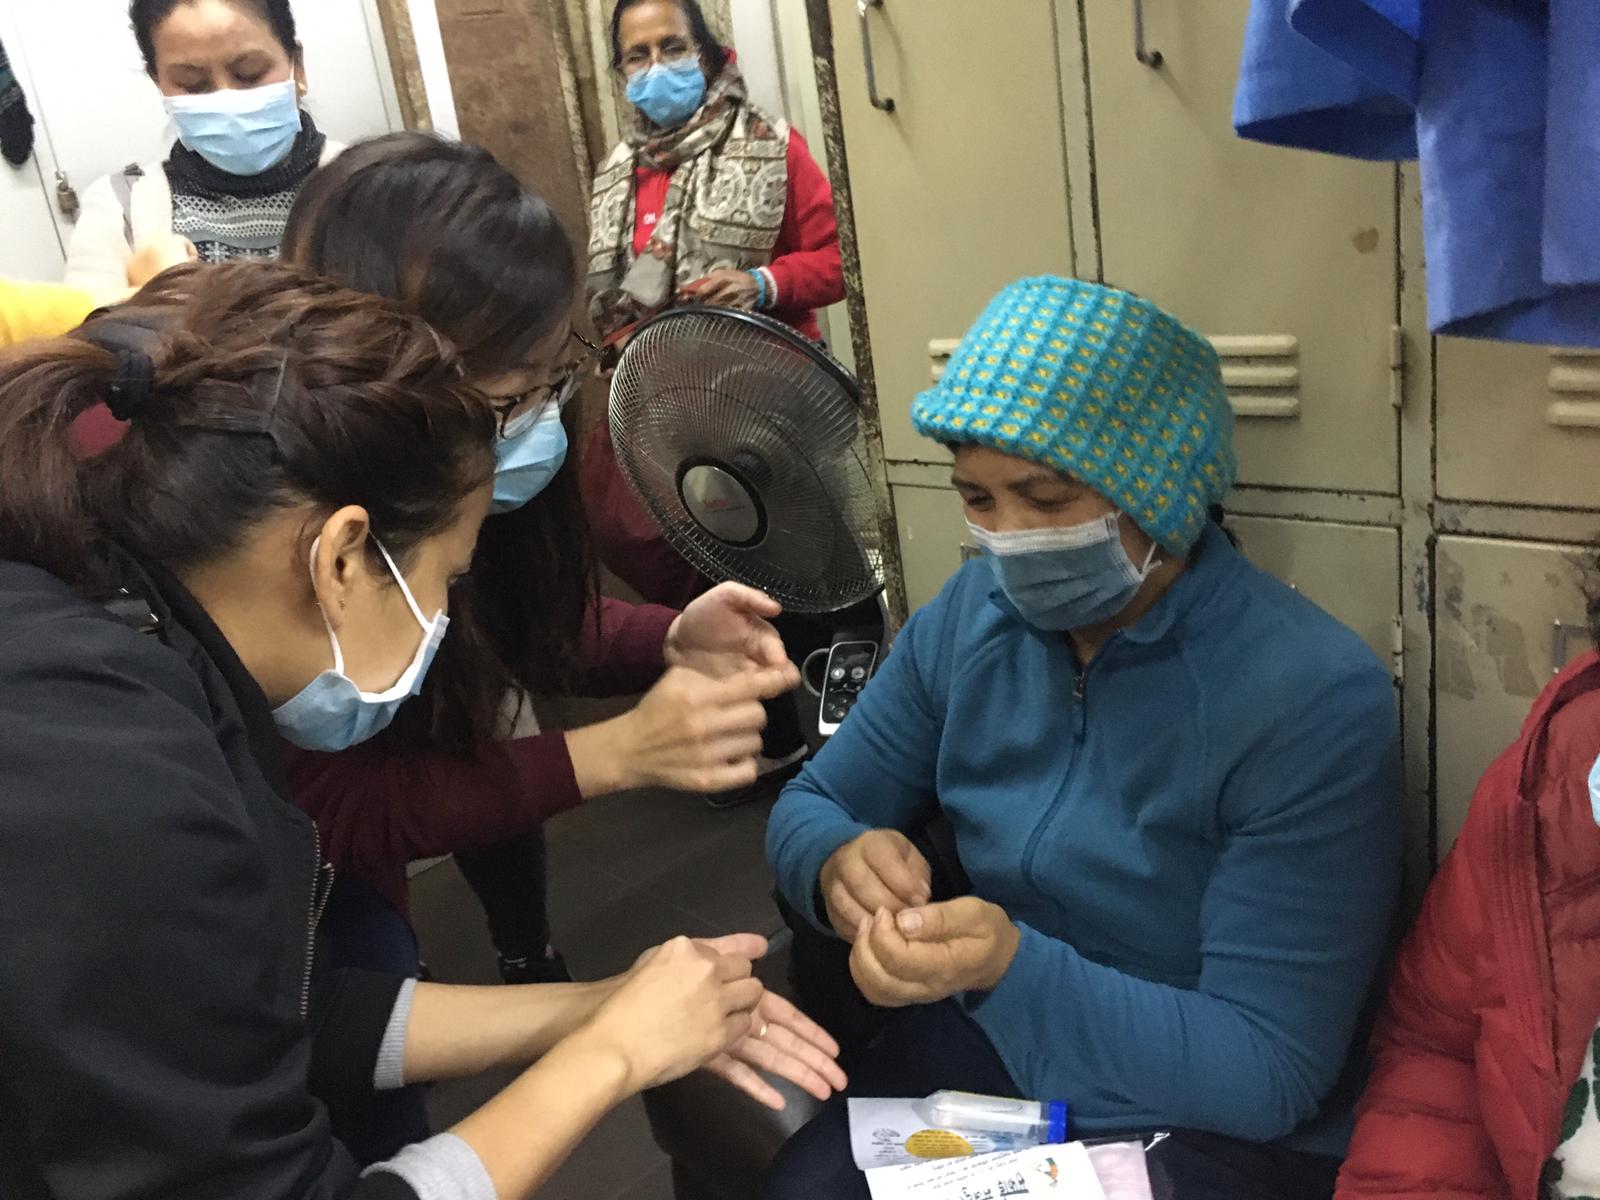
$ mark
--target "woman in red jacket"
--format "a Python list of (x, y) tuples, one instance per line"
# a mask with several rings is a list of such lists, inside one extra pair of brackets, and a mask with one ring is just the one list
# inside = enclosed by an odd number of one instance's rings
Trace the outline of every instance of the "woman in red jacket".
[[(684, 301), (767, 312), (813, 339), (821, 338), (815, 310), (843, 301), (845, 290), (831, 188), (799, 132), (752, 106), (734, 56), (711, 35), (697, 0), (619, 0), (611, 21), (613, 65), (626, 78), (631, 111), (623, 140), (600, 167), (593, 186), (587, 284), (592, 318), (601, 337), (609, 339), (645, 317)], [(681, 606), (706, 589), (707, 581), (675, 552), (640, 508), (618, 472), (607, 429), (600, 428), (586, 451), (582, 485), (602, 560), (649, 602)]]
[(1373, 1073), (1338, 1187), (1337, 1200), (1533, 1200), (1600, 1196), (1600, 1084), (1595, 1061), (1600, 995), (1600, 796), (1593, 781), (1600, 752), (1600, 655), (1591, 653), (1562, 673), (1536, 702), (1519, 739), (1489, 768), (1473, 801), (1464, 830), (1428, 893), (1420, 917), (1406, 941), (1374, 1044)]

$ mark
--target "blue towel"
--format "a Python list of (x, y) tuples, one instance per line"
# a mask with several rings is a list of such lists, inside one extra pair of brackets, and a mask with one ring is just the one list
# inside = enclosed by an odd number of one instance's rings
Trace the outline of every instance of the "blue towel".
[(1290, 0), (1256, 0), (1250, 13), (1233, 117), (1237, 133), (1251, 140), (1380, 161), (1415, 158), (1417, 153), (1414, 107), (1292, 29), (1289, 23)]
[[(1394, 144), (1394, 120), (1379, 101), (1414, 106), (1417, 150), (1421, 163), (1430, 327), (1438, 334), (1600, 347), (1600, 222), (1593, 216), (1600, 191), (1600, 5), (1594, 0), (1255, 0), (1239, 92), (1240, 106), (1251, 95), (1250, 120), (1234, 122), (1242, 137), (1371, 159), (1373, 147)], [(1324, 64), (1313, 71), (1304, 46), (1312, 43), (1348, 77)]]

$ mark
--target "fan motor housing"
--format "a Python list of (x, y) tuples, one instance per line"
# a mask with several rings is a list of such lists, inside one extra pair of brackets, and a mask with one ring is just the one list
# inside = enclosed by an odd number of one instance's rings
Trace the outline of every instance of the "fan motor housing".
[(705, 456), (687, 458), (680, 466), (677, 479), (677, 490), (687, 512), (705, 532), (727, 545), (739, 548), (755, 547), (765, 541), (768, 530), (768, 515), (755, 486), (737, 467), (725, 461)]

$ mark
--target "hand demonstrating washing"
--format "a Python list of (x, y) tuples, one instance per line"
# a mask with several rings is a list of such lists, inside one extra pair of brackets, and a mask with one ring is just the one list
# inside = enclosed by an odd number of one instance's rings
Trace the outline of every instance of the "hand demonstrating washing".
[(602, 1047), (619, 1056), (626, 1068), (628, 1092), (641, 1091), (681, 1078), (727, 1051), (759, 1027), (754, 1012), (766, 992), (760, 981), (752, 977), (752, 960), (742, 955), (720, 953), (710, 945), (680, 936), (646, 953), (619, 983), (615, 992), (571, 1038), (583, 1044)]
[(825, 863), (820, 874), (820, 886), (830, 923), (841, 938), (854, 943), (863, 921), (881, 909), (893, 914), (928, 904), (931, 897), (931, 869), (925, 858), (903, 834), (893, 830), (873, 830), (856, 838), (835, 852)]
[(651, 786), (707, 794), (747, 786), (756, 780), (761, 737), (767, 718), (761, 701), (790, 693), (798, 684), (799, 671), (786, 659), (781, 666), (746, 671), (720, 681), (685, 668), (672, 668), (632, 711), (612, 720), (566, 735), (580, 790), (586, 797)]
[(751, 1033), (706, 1067), (771, 1109), (781, 1110), (787, 1105), (782, 1095), (758, 1074), (760, 1070), (788, 1080), (822, 1102), (847, 1086), (848, 1079), (836, 1060), (840, 1050), (835, 1040), (782, 996), (767, 991), (755, 1011), (756, 1021)]
[(724, 679), (753, 668), (781, 668), (789, 661), (781, 637), (770, 622), (782, 613), (781, 605), (763, 593), (736, 583), (723, 583), (693, 601), (671, 625), (664, 645), (668, 666), (689, 668), (715, 679)]
[[(707, 1064), (706, 1069), (730, 1082), (767, 1107), (777, 1110), (785, 1108), (784, 1097), (757, 1072), (763, 1071), (786, 1079), (823, 1102), (849, 1082), (836, 1060), (840, 1050), (835, 1040), (782, 996), (767, 991), (754, 1011), (755, 1020), (750, 1033)], [(697, 940), (697, 944), (722, 954), (754, 960), (766, 954), (767, 940), (752, 934), (738, 934), (720, 938)]]
[(989, 991), (998, 985), (1016, 956), (1021, 934), (1001, 907), (973, 897), (963, 897), (949, 902), (892, 913), (884, 908), (859, 922), (851, 957), (851, 974), (869, 1002), (888, 1008), (932, 1003), (969, 991)]

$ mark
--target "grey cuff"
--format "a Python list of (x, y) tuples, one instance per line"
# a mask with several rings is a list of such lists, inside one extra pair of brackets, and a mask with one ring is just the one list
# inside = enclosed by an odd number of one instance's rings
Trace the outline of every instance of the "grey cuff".
[(493, 1182), (479, 1156), (465, 1141), (453, 1134), (445, 1133), (406, 1147), (390, 1160), (373, 1166), (363, 1173), (388, 1172), (398, 1176), (410, 1186), (420, 1200), (499, 1200)]
[(373, 1076), (373, 1088), (378, 1091), (396, 1090), (405, 1086), (404, 1070), (405, 1044), (417, 983), (416, 979), (407, 979), (401, 986), (378, 1050)]

